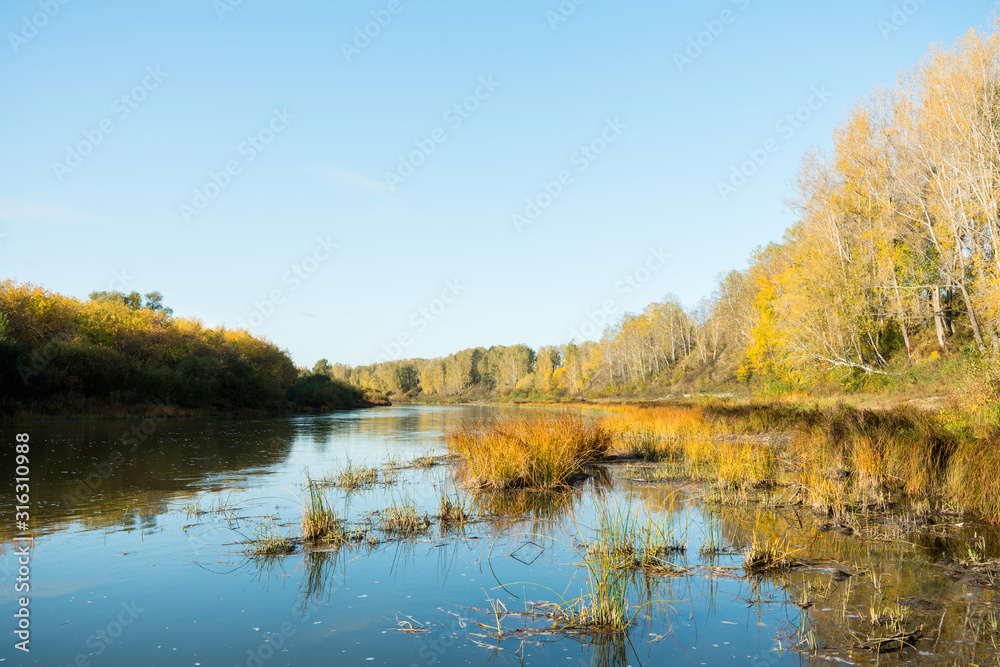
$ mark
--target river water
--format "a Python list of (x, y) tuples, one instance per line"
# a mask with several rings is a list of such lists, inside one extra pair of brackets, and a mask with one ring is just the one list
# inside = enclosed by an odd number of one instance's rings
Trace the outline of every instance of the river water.
[[(457, 531), (434, 524), (419, 537), (397, 538), (372, 530), (376, 543), (264, 558), (247, 556), (243, 544), (266, 526), (289, 537), (299, 534), (305, 474), (318, 478), (347, 464), (396, 465), (443, 453), (447, 424), (516, 408), (404, 406), (312, 416), (128, 421), (34, 422), (3, 426), (2, 490), (11, 519), (3, 522), (0, 659), (14, 665), (248, 665), (498, 665), (819, 664), (875, 661), (850, 650), (817, 655), (789, 648), (811, 633), (818, 644), (843, 642), (873, 596), (924, 593), (931, 587), (949, 599), (934, 650), (928, 645), (879, 658), (883, 661), (934, 664), (943, 657), (959, 662), (988, 648), (986, 634), (968, 635), (970, 613), (988, 626), (995, 601), (989, 591), (953, 584), (933, 567), (926, 548), (914, 544), (880, 543), (816, 531), (814, 521), (744, 509), (707, 509), (690, 483), (636, 483), (621, 465), (599, 470), (579, 488), (569, 493), (510, 496), (472, 496), (456, 477), (455, 464), (397, 469), (393, 483), (353, 492), (330, 488), (328, 498), (356, 525), (377, 526), (377, 511), (408, 501), (434, 515), (441, 493), (461, 494), (475, 507), (475, 518)], [(652, 515), (687, 551), (670, 556), (678, 576), (638, 576), (632, 591), (635, 619), (627, 635), (544, 633), (552, 622), (520, 614), (538, 603), (568, 602), (588, 590), (582, 545), (593, 533), (595, 508), (604, 503)], [(872, 591), (872, 584), (829, 584), (832, 566), (814, 565), (790, 578), (755, 579), (743, 576), (741, 549), (761, 529), (795, 534), (815, 558), (891, 569), (890, 593)], [(15, 461), (12, 442), (19, 431), (30, 434), (30, 530), (34, 541), (27, 594), (16, 592), (18, 530), (13, 520)], [(19, 597), (30, 596), (30, 653), (15, 649)], [(821, 590), (808, 612), (796, 605), (808, 580)], [(916, 619), (933, 625), (943, 615), (939, 609)], [(729, 548), (713, 555), (701, 553), (709, 545)]]

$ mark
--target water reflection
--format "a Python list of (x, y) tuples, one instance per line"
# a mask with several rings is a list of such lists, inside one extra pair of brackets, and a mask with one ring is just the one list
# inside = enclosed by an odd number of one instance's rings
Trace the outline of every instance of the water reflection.
[[(35, 492), (31, 518), (36, 536), (48, 534), (78, 522), (87, 528), (156, 529), (157, 517), (166, 513), (171, 503), (190, 500), (201, 493), (222, 490), (259, 475), (284, 461), (302, 428), (289, 420), (152, 419), (141, 422), (43, 422), (31, 425), (31, 482)], [(13, 495), (13, 477), (4, 475), (0, 481), (0, 493)], [(6, 470), (12, 463), (13, 451), (3, 447), (0, 459)], [(0, 524), (0, 539), (12, 538), (11, 524)], [(6, 427), (0, 436), (8, 436)]]
[[(623, 467), (594, 466), (587, 482), (571, 490), (486, 493), (464, 489), (452, 466), (401, 469), (392, 486), (378, 485), (357, 490), (329, 489), (332, 502), (352, 526), (367, 526), (378, 538), (372, 546), (354, 543), (337, 548), (298, 549), (289, 556), (246, 557), (241, 544), (263, 521), (294, 537), (299, 532), (301, 482), (307, 466), (320, 476), (348, 460), (376, 465), (390, 455), (402, 462), (443, 451), (443, 432), (451, 420), (489, 415), (490, 408), (402, 408), (290, 418), (166, 420), (144, 433), (139, 422), (32, 423), (33, 526), (40, 539), (39, 571), (71, 573), (46, 593), (48, 648), (41, 649), (35, 664), (68, 664), (85, 643), (95, 615), (108, 619), (123, 596), (143, 595), (145, 628), (116, 645), (108, 664), (246, 664), (246, 649), (261, 645), (254, 628), (276, 628), (289, 620), (298, 629), (270, 664), (363, 664), (374, 655), (390, 664), (463, 664), (552, 664), (635, 665), (667, 662), (721, 664), (826, 664), (831, 660), (900, 664), (973, 663), (995, 660), (1000, 604), (996, 591), (979, 589), (951, 579), (935, 562), (945, 556), (964, 557), (974, 538), (984, 553), (997, 553), (998, 531), (944, 517), (919, 530), (908, 517), (859, 517), (853, 535), (820, 530), (826, 520), (799, 507), (721, 506), (707, 502), (700, 484), (630, 482)], [(584, 542), (592, 539), (598, 508), (604, 503), (648, 514), (687, 549), (669, 556), (673, 567), (630, 572), (629, 604), (635, 620), (627, 633), (555, 632), (551, 618), (520, 615), (549, 603), (568, 603), (589, 591)], [(374, 516), (392, 504), (409, 500), (433, 516), (441, 495), (460, 493), (471, 502), (474, 516), (464, 523), (441, 524), (408, 539), (381, 533)], [(892, 605), (906, 607), (905, 628), (924, 626), (925, 640), (893, 656), (865, 655), (852, 645), (887, 628), (872, 625), (870, 613)], [(740, 550), (755, 539), (784, 542), (806, 566), (764, 580), (744, 577)], [(486, 609), (497, 600), (508, 610), (499, 634), (475, 624), (496, 622)], [(144, 662), (142, 656), (158, 646), (178, 647), (176, 660)], [(186, 633), (180, 643), (160, 628), (192, 628), (214, 627), (208, 634)], [(417, 619), (428, 632), (399, 632), (398, 618)], [(122, 437), (138, 426), (144, 437), (136, 448)], [(12, 479), (4, 477), (0, 489), (10, 495)], [(10, 452), (0, 455), (10, 468)]]

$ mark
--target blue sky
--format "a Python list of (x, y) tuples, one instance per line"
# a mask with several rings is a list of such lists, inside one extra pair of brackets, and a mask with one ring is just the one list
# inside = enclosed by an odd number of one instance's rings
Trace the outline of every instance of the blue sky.
[[(358, 365), (382, 358), (429, 357), (483, 344), (561, 344), (600, 321), (675, 293), (689, 307), (713, 289), (716, 274), (744, 266), (753, 247), (779, 238), (793, 219), (783, 206), (803, 150), (826, 143), (849, 105), (877, 85), (891, 85), (901, 69), (915, 65), (933, 42), (951, 42), (974, 26), (986, 26), (996, 5), (984, 0), (809, 3), (716, 0), (710, 3), (478, 0), (472, 2), (196, 0), (169, 2), (10, 0), (0, 7), (0, 84), (4, 97), (0, 109), (0, 274), (80, 297), (98, 289), (160, 290), (178, 315), (197, 317), (211, 325), (246, 326), (289, 350), (298, 364), (311, 366), (319, 357)], [(734, 171), (756, 154), (749, 178), (730, 181)], [(722, 195), (718, 183), (739, 184)]]

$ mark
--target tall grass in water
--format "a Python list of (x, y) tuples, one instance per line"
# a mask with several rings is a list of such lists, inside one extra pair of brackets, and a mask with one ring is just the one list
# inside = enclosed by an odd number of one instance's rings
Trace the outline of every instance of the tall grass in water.
[[(639, 432), (655, 434), (665, 441), (679, 440), (695, 438), (710, 439), (723, 434), (762, 434), (791, 429), (816, 413), (815, 409), (777, 403), (728, 404), (717, 402), (709, 402), (698, 405), (683, 404), (650, 406), (619, 406), (611, 409), (605, 421), (609, 428), (618, 435)], [(668, 453), (672, 448), (666, 442), (662, 447)]]
[(594, 627), (608, 630), (625, 631), (631, 624), (635, 614), (629, 615), (629, 596), (632, 586), (632, 577), (630, 571), (622, 566), (617, 558), (610, 554), (606, 553), (587, 558), (586, 562), (589, 578), (587, 593), (577, 601), (577, 605), (571, 612), (573, 619), (572, 624), (581, 627)]
[[(945, 502), (989, 521), (1000, 524), (1000, 427), (976, 438), (970, 433), (955, 434), (935, 414), (913, 406), (899, 406), (887, 409), (857, 409), (841, 405), (822, 409), (777, 403), (730, 404), (711, 402), (697, 405), (619, 406), (609, 409), (603, 423), (613, 435), (618, 449), (644, 459), (671, 459), (678, 463), (678, 471), (690, 478), (716, 480), (722, 488), (764, 484), (772, 479), (780, 455), (782, 465), (790, 462), (806, 492), (806, 501), (818, 509), (839, 513), (853, 507), (881, 507), (897, 492), (916, 500)], [(778, 448), (758, 436), (781, 431), (791, 437), (788, 449)]]
[(787, 542), (779, 539), (767, 540), (755, 535), (745, 554), (743, 568), (749, 574), (755, 574), (772, 573), (792, 569), (798, 567), (803, 564), (792, 556), (793, 552)]
[(585, 594), (573, 602), (571, 608), (566, 611), (570, 626), (608, 631), (625, 631), (639, 612), (651, 602), (638, 606), (632, 611), (630, 601), (635, 584), (635, 574), (639, 568), (656, 568), (665, 565), (661, 559), (666, 553), (683, 551), (684, 547), (669, 532), (671, 527), (667, 518), (636, 510), (629, 505), (612, 508), (608, 503), (597, 506), (596, 516), (598, 521), (594, 537), (588, 545), (584, 561), (590, 578)]
[(245, 547), (248, 554), (256, 556), (275, 556), (291, 553), (295, 548), (294, 544), (290, 538), (279, 533), (273, 522), (259, 525), (254, 539), (247, 542)]
[(756, 488), (773, 485), (776, 475), (776, 457), (774, 449), (771, 445), (745, 441), (733, 441), (725, 440), (719, 444), (718, 459), (715, 468), (717, 482), (725, 489), (745, 489)]
[(576, 415), (566, 414), (557, 416), (500, 417), (482, 421), (465, 421), (447, 432), (446, 441), (450, 450), (462, 457), (474, 485), (486, 489), (536, 488), (553, 488), (569, 485), (587, 463), (603, 458), (611, 447), (611, 435), (604, 426)]
[(913, 497), (932, 497), (942, 491), (947, 467), (958, 442), (930, 414), (911, 407), (901, 406), (886, 410), (855, 409), (840, 407), (812, 414), (798, 428), (793, 438), (793, 454), (803, 468), (814, 473), (840, 469), (850, 475), (855, 486), (875, 496), (884, 490), (900, 490)]
[(730, 404), (718, 402), (709, 402), (703, 406), (702, 413), (706, 421), (723, 426), (731, 431), (758, 434), (789, 430), (797, 425), (814, 417), (819, 409), (772, 401), (737, 404)]
[[(679, 449), (674, 445), (675, 441), (693, 437), (711, 438), (714, 434), (712, 426), (706, 422), (702, 409), (694, 406), (619, 406), (603, 419), (603, 423), (617, 438), (624, 441), (640, 438), (648, 442), (658, 439), (657, 453), (663, 458), (679, 454)], [(650, 444), (644, 444), (648, 450)]]
[(460, 526), (465, 524), (471, 516), (471, 512), (465, 499), (457, 495), (453, 497), (443, 493), (439, 496), (439, 508), (437, 517), (443, 526)]
[(379, 472), (378, 468), (356, 465), (349, 458), (343, 468), (336, 472), (330, 472), (319, 482), (323, 485), (344, 488), (350, 490), (358, 490), (371, 487), (379, 482)]
[(684, 547), (673, 535), (669, 519), (663, 515), (655, 516), (651, 513), (633, 510), (630, 503), (613, 508), (604, 502), (596, 507), (597, 526), (594, 538), (588, 545), (588, 555), (600, 558), (607, 557), (617, 562), (620, 567), (630, 568), (645, 567), (658, 567), (662, 565), (661, 557), (668, 553), (684, 551)]
[(424, 532), (432, 525), (428, 513), (422, 513), (412, 501), (393, 505), (381, 511), (379, 515), (379, 527), (383, 532), (404, 536), (410, 536)]
[(309, 478), (307, 473), (306, 486), (306, 497), (304, 501), (304, 509), (302, 521), (303, 539), (308, 541), (331, 540), (341, 532), (340, 519), (329, 503), (320, 482)]
[(750, 406), (743, 411), (725, 410), (718, 406), (681, 406), (621, 406), (605, 419), (605, 424), (614, 435), (618, 447), (626, 453), (647, 460), (669, 459), (679, 463), (684, 475), (697, 479), (716, 479), (726, 488), (744, 488), (764, 485), (773, 481), (775, 470), (775, 455), (773, 447), (768, 443), (747, 440), (747, 434), (765, 432), (789, 417), (767, 419), (767, 410)]
[(995, 427), (985, 437), (974, 440), (963, 440), (957, 446), (949, 467), (947, 485), (949, 498), (963, 510), (971, 512), (992, 523), (1000, 523), (1000, 427)]

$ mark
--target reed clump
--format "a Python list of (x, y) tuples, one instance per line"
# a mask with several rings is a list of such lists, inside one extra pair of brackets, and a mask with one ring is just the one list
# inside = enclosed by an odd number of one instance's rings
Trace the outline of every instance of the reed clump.
[(674, 454), (671, 448), (665, 447), (663, 440), (659, 435), (651, 431), (636, 431), (619, 433), (616, 439), (618, 449), (622, 450), (626, 455), (646, 461), (659, 461)]
[(272, 523), (260, 526), (255, 537), (246, 544), (247, 553), (256, 556), (276, 556), (288, 554), (294, 551), (295, 547), (294, 542), (288, 537), (278, 533), (277, 529)]
[(949, 497), (955, 505), (992, 523), (1000, 523), (1000, 427), (995, 427), (980, 439), (964, 439), (958, 444), (952, 457), (948, 472), (947, 487)]
[[(449, 446), (467, 461), (473, 483), (482, 489), (549, 488), (565, 485), (580, 471), (584, 460), (602, 457), (610, 438), (619, 452), (648, 461), (664, 461), (671, 467), (668, 475), (715, 482), (717, 490), (740, 502), (747, 489), (775, 484), (779, 472), (793, 472), (799, 487), (796, 496), (818, 510), (834, 515), (854, 511), (882, 511), (901, 499), (961, 509), (993, 523), (1000, 523), (1000, 426), (986, 433), (956, 432), (945, 417), (909, 404), (883, 409), (861, 409), (843, 405), (822, 408), (777, 402), (735, 404), (713, 401), (699, 404), (627, 405), (601, 408), (603, 415), (597, 424), (572, 418), (565, 427), (552, 418), (467, 423), (449, 434)], [(589, 446), (585, 428), (601, 433), (599, 446)], [(565, 447), (567, 441), (578, 443), (577, 447)]]
[(668, 554), (685, 552), (686, 547), (674, 537), (669, 521), (664, 517), (632, 510), (629, 505), (613, 508), (606, 504), (600, 504), (597, 509), (596, 515), (598, 523), (593, 540), (587, 546), (588, 557), (600, 559), (609, 559), (624, 568), (655, 568), (663, 565), (663, 558)]
[(468, 521), (471, 516), (471, 512), (466, 501), (458, 496), (452, 496), (442, 493), (439, 499), (439, 508), (437, 517), (442, 525), (453, 526), (463, 525)]
[(843, 468), (851, 477), (854, 483), (870, 491), (895, 488), (913, 497), (928, 497), (941, 488), (950, 459), (957, 446), (957, 439), (946, 431), (932, 414), (910, 406), (900, 406), (883, 410), (857, 409), (839, 406), (813, 414), (810, 419), (800, 424), (793, 437), (793, 454), (807, 467)]
[(304, 540), (311, 541), (331, 540), (341, 533), (340, 518), (329, 502), (319, 481), (311, 479), (307, 475), (305, 504), (302, 520), (302, 531)]
[(792, 556), (792, 552), (787, 545), (780, 542), (766, 542), (755, 537), (754, 541), (750, 544), (745, 555), (743, 567), (748, 574), (770, 574), (795, 568), (801, 566), (801, 562)]
[(380, 480), (379, 468), (355, 465), (349, 460), (341, 470), (328, 474), (322, 481), (323, 485), (341, 488), (349, 490), (358, 490), (375, 486)]
[(628, 570), (621, 567), (616, 558), (606, 554), (600, 554), (596, 557), (586, 559), (586, 565), (589, 576), (587, 593), (577, 600), (575, 605), (567, 612), (570, 625), (580, 628), (599, 629), (622, 632), (627, 630), (634, 618), (634, 614), (629, 614), (629, 602), (632, 579)]
[(684, 546), (673, 538), (668, 519), (634, 509), (629, 505), (613, 507), (605, 503), (597, 507), (597, 525), (593, 539), (588, 543), (584, 560), (589, 576), (587, 591), (581, 596), (563, 608), (562, 620), (567, 627), (606, 632), (625, 632), (631, 625), (635, 617), (646, 605), (633, 606), (630, 602), (635, 584), (635, 575), (639, 569), (658, 569), (664, 567), (663, 557), (669, 553), (684, 552)]
[(761, 433), (769, 432), (791, 420), (794, 413), (790, 408), (771, 419), (767, 415), (774, 409), (751, 406), (735, 406), (728, 408), (710, 404), (706, 406), (677, 405), (659, 406), (621, 406), (605, 419), (608, 429), (614, 433), (618, 449), (627, 454), (645, 460), (668, 460), (678, 464), (679, 471), (687, 478), (718, 481), (723, 488), (746, 488), (767, 486), (774, 482), (777, 455), (774, 447)]
[(682, 453), (680, 443), (691, 438), (712, 439), (716, 433), (715, 428), (705, 420), (702, 409), (696, 406), (680, 405), (658, 406), (617, 406), (603, 420), (604, 425), (614, 436), (619, 446), (624, 452), (636, 454), (647, 460), (657, 460), (677, 457)]
[(814, 419), (819, 412), (818, 408), (778, 402), (778, 401), (731, 404), (715, 401), (704, 404), (701, 411), (704, 420), (723, 426), (728, 430), (751, 434), (760, 434), (790, 430), (803, 423)]
[(981, 507), (977, 498), (969, 497), (959, 480), (968, 481), (966, 475), (953, 469), (960, 460), (954, 457), (964, 445), (941, 424), (933, 414), (910, 406), (900, 406), (881, 410), (859, 409), (837, 406), (826, 410), (810, 413), (792, 433), (791, 455), (808, 503), (818, 510), (834, 515), (857, 509), (886, 509), (898, 493), (923, 502), (946, 500), (958, 494), (979, 512)]
[(379, 527), (384, 532), (404, 536), (410, 536), (423, 533), (430, 527), (431, 523), (429, 516), (425, 513), (421, 513), (413, 502), (394, 505), (381, 511), (379, 515)]
[(534, 488), (547, 489), (570, 485), (580, 477), (585, 465), (604, 458), (612, 444), (611, 434), (605, 426), (577, 415), (566, 414), (556, 416), (498, 417), (483, 421), (466, 421), (449, 430), (445, 437), (449, 449), (460, 456), (468, 470), (470, 481), (479, 488), (498, 490), (520, 488)]

